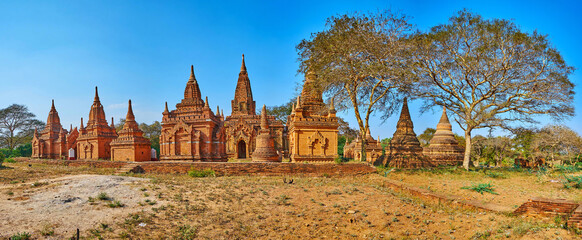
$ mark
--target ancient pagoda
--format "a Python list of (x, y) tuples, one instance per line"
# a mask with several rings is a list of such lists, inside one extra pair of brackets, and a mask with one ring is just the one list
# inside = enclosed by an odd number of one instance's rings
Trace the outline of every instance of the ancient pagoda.
[[(378, 141), (371, 136), (369, 128), (366, 134), (366, 161), (372, 163), (376, 161), (382, 154), (382, 148), (380, 139), (378, 136)], [(347, 142), (344, 148), (344, 158), (351, 158), (359, 161), (361, 158), (362, 146), (363, 144), (360, 135), (349, 144)]]
[(111, 159), (114, 161), (134, 161), (138, 162), (151, 160), (151, 145), (149, 140), (143, 137), (143, 133), (139, 128), (132, 110), (131, 100), (128, 101), (128, 111), (126, 116), (126, 120), (123, 126), (123, 129), (118, 132), (119, 137), (111, 142)]
[(293, 106), (292, 112), (288, 117), (288, 128), (290, 156), (292, 162), (332, 162), (337, 156), (338, 122), (335, 109), (332, 101), (328, 109), (322, 98), (322, 93), (315, 85), (315, 74), (309, 73), (306, 76), (301, 94), (297, 99), (297, 104)]
[(280, 162), (281, 160), (277, 151), (274, 147), (274, 141), (269, 128), (269, 124), (267, 118), (266, 110), (266, 106), (263, 105), (261, 116), (261, 128), (258, 135), (256, 139), (256, 146), (255, 150), (252, 155), (252, 162)]
[(67, 131), (64, 129), (62, 127), (59, 116), (54, 104), (54, 100), (52, 100), (52, 104), (47, 118), (47, 122), (44, 129), (39, 134), (35, 128), (35, 130), (32, 141), (32, 158), (42, 158), (59, 159), (65, 157), (67, 153)]
[[(226, 142), (226, 152), (229, 158), (236, 158), (241, 159), (250, 158), (256, 146), (256, 139), (261, 128), (261, 117), (256, 114), (255, 103), (252, 92), (249, 78), (243, 54), (241, 67), (235, 91), (234, 99), (231, 102), (232, 111), (230, 116), (226, 117), (224, 124), (227, 135)], [(283, 123), (272, 116), (266, 116), (269, 127), (274, 140), (274, 146), (276, 150), (285, 154), (286, 144), (286, 135)]]
[(429, 146), (425, 147), (423, 152), (426, 156), (430, 158), (432, 165), (461, 165), (463, 161), (464, 150), (459, 144), (452, 131), (452, 126), (450, 122), (446, 113), (446, 109), (447, 108), (443, 107), (443, 112), (432, 139), (430, 141)]
[(110, 143), (118, 137), (114, 127), (110, 126), (106, 119), (103, 107), (99, 99), (97, 86), (95, 88), (95, 97), (89, 115), (89, 119), (86, 127), (83, 127), (82, 119), (78, 138), (77, 139), (77, 151), (78, 159), (110, 159), (111, 155), (110, 150), (111, 150)]
[(420, 144), (413, 129), (413, 123), (411, 119), (406, 98), (405, 97), (403, 104), (399, 122), (398, 120), (396, 130), (390, 142), (388, 151), (387, 151), (389, 166), (401, 168), (412, 168), (421, 167), (426, 164), (422, 153), (423, 149)]
[(175, 160), (198, 161), (227, 161), (227, 157), (225, 151), (225, 141), (226, 137), (223, 125), (223, 120), (218, 112), (216, 116), (209, 107), (208, 98), (204, 102), (202, 99), (200, 89), (194, 74), (193, 66), (191, 66), (191, 73), (184, 92), (184, 97), (180, 103), (176, 104), (176, 110), (169, 111), (166, 101), (162, 122), (162, 130), (160, 138), (160, 160), (164, 161)]

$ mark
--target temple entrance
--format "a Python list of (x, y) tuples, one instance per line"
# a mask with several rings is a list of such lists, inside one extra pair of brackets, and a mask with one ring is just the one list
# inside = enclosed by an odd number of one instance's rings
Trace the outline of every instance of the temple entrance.
[(242, 140), (240, 140), (237, 145), (237, 158), (246, 158), (246, 143)]

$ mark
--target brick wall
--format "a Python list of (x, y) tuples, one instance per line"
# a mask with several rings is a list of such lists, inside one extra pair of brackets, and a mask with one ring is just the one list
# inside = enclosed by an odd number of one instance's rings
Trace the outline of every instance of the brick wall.
[(554, 199), (536, 198), (532, 198), (515, 210), (514, 213), (518, 215), (524, 214), (527, 215), (552, 216), (569, 216), (577, 208), (579, 204), (573, 201), (562, 199)]
[(137, 162), (100, 161), (62, 160), (28, 159), (23, 161), (35, 163), (52, 164), (72, 166), (89, 166), (101, 168), (120, 168), (127, 164), (132, 163), (138, 164), (147, 173), (186, 173), (191, 169), (195, 169), (199, 170), (210, 169), (214, 170), (219, 175), (274, 175), (297, 174), (311, 176), (321, 176), (325, 174), (330, 176), (339, 175), (357, 175), (377, 172), (375, 168), (369, 164), (365, 163), (327, 164), (289, 163), (236, 163), (214, 162)]

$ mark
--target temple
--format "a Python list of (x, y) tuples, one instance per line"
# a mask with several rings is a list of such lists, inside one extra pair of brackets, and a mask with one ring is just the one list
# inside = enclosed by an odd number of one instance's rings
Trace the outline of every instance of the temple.
[[(226, 143), (226, 154), (231, 158), (245, 159), (251, 157), (256, 147), (257, 136), (261, 128), (261, 116), (256, 115), (256, 104), (253, 98), (250, 82), (243, 54), (241, 67), (235, 91), (234, 99), (231, 102), (232, 111), (230, 116), (226, 117), (224, 125), (227, 134)], [(286, 135), (285, 128), (282, 122), (277, 120), (272, 116), (266, 116), (270, 131), (274, 141), (274, 148), (278, 151), (284, 154), (286, 153)]]
[(139, 128), (132, 110), (131, 100), (128, 101), (128, 110), (123, 128), (123, 129), (118, 132), (119, 137), (111, 142), (111, 159), (114, 161), (147, 161), (151, 160), (151, 142), (143, 136), (143, 132)]
[(160, 138), (160, 160), (164, 161), (173, 160), (200, 161), (227, 161), (227, 157), (225, 151), (225, 143), (226, 139), (223, 118), (219, 113), (216, 116), (209, 107), (208, 98), (204, 102), (202, 99), (200, 89), (194, 74), (193, 66), (191, 66), (191, 73), (184, 92), (184, 98), (180, 103), (176, 104), (176, 110), (168, 111), (167, 102), (163, 113), (162, 124), (162, 130)]
[[(378, 136), (378, 141), (371, 136), (369, 128), (366, 135), (366, 161), (373, 163), (382, 155), (382, 148), (380, 139)], [(345, 158), (350, 158), (358, 161), (361, 159), (362, 149), (363, 143), (359, 134), (358, 137), (350, 143), (346, 143), (343, 150)]]
[(260, 130), (256, 140), (256, 146), (255, 150), (252, 155), (252, 162), (281, 162), (281, 159), (274, 147), (274, 141), (270, 131), (269, 126), (267, 119), (266, 108), (263, 104), (261, 115), (261, 130)]
[(413, 129), (413, 123), (411, 119), (406, 98), (405, 97), (403, 104), (401, 113), (396, 130), (389, 144), (389, 148), (386, 152), (387, 155), (388, 165), (392, 167), (405, 168), (412, 168), (421, 167), (425, 165), (424, 157), (422, 153), (423, 149), (420, 144)]
[(332, 101), (328, 109), (322, 98), (322, 93), (314, 84), (315, 75), (311, 73), (307, 73), (301, 94), (297, 101), (297, 105), (293, 106), (291, 115), (288, 116), (288, 126), (290, 157), (292, 162), (332, 162), (337, 156), (338, 122), (335, 109)]
[(446, 109), (447, 108), (443, 107), (443, 112), (439, 122), (436, 127), (436, 131), (428, 146), (424, 148), (424, 155), (430, 158), (431, 162), (435, 165), (461, 165), (463, 161), (464, 150), (458, 143), (452, 131), (452, 127), (446, 113)]
[(47, 122), (44, 129), (39, 134), (36, 129), (33, 136), (32, 145), (32, 158), (41, 158), (60, 159), (65, 157), (67, 153), (68, 148), (67, 141), (67, 132), (64, 128), (63, 130), (58, 113), (54, 105), (54, 100), (52, 100), (52, 105), (48, 115)]
[(81, 118), (81, 124), (77, 141), (77, 151), (78, 159), (110, 159), (111, 155), (110, 143), (118, 137), (114, 127), (110, 126), (106, 119), (103, 107), (99, 99), (97, 86), (95, 88), (95, 97), (89, 115), (89, 119), (86, 127), (83, 127), (83, 122)]

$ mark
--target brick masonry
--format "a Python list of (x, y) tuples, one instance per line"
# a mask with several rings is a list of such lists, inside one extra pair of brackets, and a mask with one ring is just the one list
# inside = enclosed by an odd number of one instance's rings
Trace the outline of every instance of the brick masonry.
[[(138, 164), (146, 173), (186, 173), (192, 169), (201, 170), (208, 169), (212, 169), (219, 175), (260, 175), (269, 176), (290, 174), (295, 175), (318, 176), (327, 175), (331, 176), (356, 175), (375, 173), (376, 169), (368, 163), (324, 164), (292, 163), (279, 163), (259, 162), (239, 163), (217, 162), (142, 162)], [(121, 168), (131, 162), (109, 161), (96, 161), (62, 160), (31, 159), (25, 159), (25, 162), (73, 166), (89, 166), (101, 168)], [(130, 163), (135, 164), (135, 162)]]
[(560, 216), (567, 220), (567, 226), (571, 228), (582, 229), (582, 205), (574, 201), (562, 199), (532, 198), (515, 210), (513, 214), (520, 215), (536, 216), (547, 217), (551, 217)]

